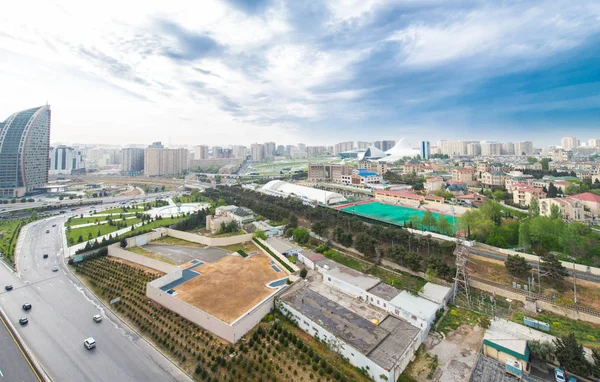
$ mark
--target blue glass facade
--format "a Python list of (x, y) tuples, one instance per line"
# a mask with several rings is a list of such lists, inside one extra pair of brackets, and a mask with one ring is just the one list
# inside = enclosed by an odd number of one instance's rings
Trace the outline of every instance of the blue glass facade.
[(0, 125), (0, 197), (20, 197), (33, 191), (37, 188), (46, 185), (48, 179), (49, 157), (49, 147), (51, 116), (50, 106), (44, 106), (25, 110), (12, 115)]

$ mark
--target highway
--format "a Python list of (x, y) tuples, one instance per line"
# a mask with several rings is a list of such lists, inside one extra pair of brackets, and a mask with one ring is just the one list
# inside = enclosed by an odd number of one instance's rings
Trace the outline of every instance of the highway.
[[(160, 353), (126, 326), (116, 317), (104, 309), (67, 269), (62, 257), (63, 236), (61, 232), (67, 216), (63, 215), (31, 223), (26, 227), (18, 244), (18, 273), (13, 273), (6, 267), (0, 265), (0, 279), (15, 286), (12, 291), (4, 291), (4, 285), (0, 286), (0, 304), (24, 341), (52, 380), (60, 381), (190, 381), (188, 377)], [(97, 348), (86, 351), (82, 342), (89, 336), (96, 338)], [(20, 327), (17, 319), (24, 316), (29, 317), (29, 324)], [(21, 305), (26, 302), (32, 303), (32, 310), (24, 312)], [(103, 322), (95, 323), (91, 317), (96, 314), (102, 314)], [(58, 272), (51, 271), (54, 265), (60, 267)], [(42, 258), (46, 252), (49, 258)]]
[(0, 381), (41, 381), (34, 369), (27, 359), (23, 350), (18, 342), (14, 337), (9, 328), (9, 324), (4, 321), (2, 315), (0, 315), (0, 343), (3, 346), (0, 346)]

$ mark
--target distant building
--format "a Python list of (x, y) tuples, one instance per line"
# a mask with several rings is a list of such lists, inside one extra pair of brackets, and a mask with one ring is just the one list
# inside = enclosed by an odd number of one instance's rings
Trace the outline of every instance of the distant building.
[(481, 154), (481, 146), (479, 142), (475, 142), (467, 144), (467, 155), (472, 156), (480, 156)]
[(531, 141), (523, 141), (515, 144), (515, 154), (518, 155), (523, 155), (523, 153), (526, 155), (531, 155), (534, 153), (533, 144)]
[(560, 212), (564, 221), (584, 221), (585, 217), (583, 205), (578, 199), (570, 197), (563, 198), (547, 198), (539, 200), (540, 215), (545, 216), (551, 216), (552, 212), (552, 206), (556, 206)]
[(267, 142), (265, 143), (264, 144), (264, 154), (266, 158), (273, 158), (274, 155), (276, 150), (276, 143), (274, 142)]
[(121, 152), (121, 172), (126, 173), (138, 173), (144, 171), (144, 149), (136, 148), (124, 148)]
[(169, 149), (150, 147), (144, 150), (144, 171), (145, 175), (152, 176), (173, 175), (182, 173), (185, 170), (189, 170), (189, 151), (186, 149)]
[(340, 153), (354, 150), (354, 142), (352, 141), (346, 141), (348, 142), (343, 142), (335, 144), (334, 146), (334, 150), (333, 154), (335, 155), (339, 155)]
[(256, 191), (258, 191), (270, 195), (282, 197), (293, 197), (298, 198), (307, 204), (313, 205), (318, 203), (327, 205), (345, 202), (347, 199), (342, 195), (338, 193), (326, 191), (278, 180), (274, 180), (269, 182)]
[(20, 197), (33, 192), (38, 188), (44, 187), (48, 181), (49, 157), (49, 145), (51, 121), (50, 105), (43, 106), (22, 111), (13, 114), (0, 124), (0, 197)]
[(430, 177), (425, 179), (424, 185), (424, 189), (429, 192), (433, 192), (444, 189), (444, 181), (441, 177), (435, 176), (437, 177)]
[(566, 136), (561, 138), (561, 145), (563, 149), (569, 150), (570, 149), (574, 149), (578, 147), (578, 141), (576, 137), (572, 136)]
[(372, 142), (358, 141), (357, 144), (357, 149), (367, 149), (368, 147), (373, 145), (373, 143)]
[(511, 142), (506, 142), (508, 143), (502, 143), (502, 155), (515, 155), (515, 144)]
[(541, 199), (546, 197), (546, 193), (544, 192), (542, 188), (538, 188), (522, 184), (512, 186), (513, 198), (513, 203), (523, 206), (529, 206), (533, 199)]
[(420, 154), (422, 159), (426, 160), (430, 159), (430, 142), (428, 141), (421, 141), (420, 150)]
[(395, 146), (396, 142), (397, 141), (391, 140), (385, 140), (381, 142), (381, 147), (380, 149), (385, 152), (392, 149)]
[(197, 160), (204, 159), (208, 159), (209, 157), (209, 147), (205, 145), (199, 145), (193, 147), (194, 159)]
[(251, 145), (251, 157), (253, 162), (262, 162), (265, 158), (265, 153), (264, 144), (255, 143)]
[(486, 186), (490, 186), (503, 187), (505, 186), (506, 178), (507, 178), (505, 173), (501, 171), (488, 171), (481, 174), (481, 183)]
[(579, 200), (582, 204), (590, 210), (590, 212), (597, 216), (600, 216), (600, 196), (589, 192), (577, 194), (572, 196), (572, 198)]
[(498, 156), (502, 154), (502, 145), (501, 143), (485, 141), (481, 143), (481, 155), (484, 156)]
[(84, 169), (82, 152), (71, 147), (61, 145), (50, 148), (50, 165), (49, 174), (55, 175), (60, 174), (70, 174), (74, 170)]
[(473, 182), (473, 169), (471, 168), (456, 168), (452, 170), (452, 180), (459, 182), (463, 182), (467, 184), (472, 184)]
[(347, 164), (309, 164), (308, 169), (308, 180), (313, 182), (318, 181), (325, 181), (339, 183), (341, 182), (341, 177), (344, 175), (350, 175), (351, 172)]

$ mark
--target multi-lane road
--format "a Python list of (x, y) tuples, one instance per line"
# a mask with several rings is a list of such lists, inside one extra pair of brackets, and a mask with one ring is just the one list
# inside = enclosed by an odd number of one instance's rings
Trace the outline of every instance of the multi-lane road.
[[(5, 284), (13, 284), (14, 290), (4, 291), (4, 285), (0, 285), (0, 305), (16, 328), (25, 345), (42, 366), (48, 376), (55, 381), (190, 381), (189, 377), (148, 343), (125, 325), (93, 297), (68, 270), (62, 257), (64, 237), (61, 231), (67, 216), (62, 215), (30, 224), (22, 231), (18, 245), (17, 273), (12, 273), (8, 267), (0, 266), (0, 279)], [(12, 365), (24, 376), (9, 380), (22, 381), (36, 380), (26, 376), (28, 364), (21, 355), (21, 363)], [(87, 351), (82, 344), (87, 337), (94, 337), (98, 347)], [(19, 317), (29, 317), (29, 323), (23, 327), (18, 324)], [(91, 318), (96, 314), (101, 314), (104, 320), (97, 324)], [(26, 302), (33, 304), (31, 310), (25, 312), (21, 305)], [(5, 357), (0, 359), (0, 369), (4, 373), (7, 369), (2, 370)], [(58, 271), (51, 270), (58, 265)], [(43, 254), (49, 254), (45, 260)]]

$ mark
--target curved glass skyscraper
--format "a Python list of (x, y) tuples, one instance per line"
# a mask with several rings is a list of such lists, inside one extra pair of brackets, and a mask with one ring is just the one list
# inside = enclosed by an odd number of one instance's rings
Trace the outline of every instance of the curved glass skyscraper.
[(49, 156), (49, 147), (51, 116), (50, 106), (47, 105), (14, 113), (6, 120), (0, 124), (0, 197), (21, 197), (37, 188), (45, 186), (48, 180)]

